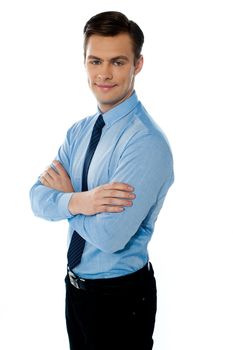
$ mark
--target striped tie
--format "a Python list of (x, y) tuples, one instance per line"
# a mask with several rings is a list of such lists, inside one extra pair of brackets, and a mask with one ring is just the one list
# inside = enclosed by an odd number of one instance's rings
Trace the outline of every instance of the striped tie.
[[(98, 119), (97, 119), (93, 129), (92, 134), (85, 158), (84, 163), (82, 179), (82, 191), (88, 191), (87, 181), (87, 177), (90, 164), (98, 143), (100, 139), (103, 128), (105, 124), (102, 115), (99, 115)], [(68, 259), (68, 265), (70, 270), (71, 270), (80, 263), (85, 244), (85, 239), (81, 237), (77, 231), (74, 231), (72, 236), (67, 255)]]

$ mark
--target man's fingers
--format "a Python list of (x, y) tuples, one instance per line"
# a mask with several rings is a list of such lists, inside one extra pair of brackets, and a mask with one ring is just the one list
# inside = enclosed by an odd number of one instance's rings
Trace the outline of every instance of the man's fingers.
[(54, 177), (55, 175), (56, 177), (56, 174), (54, 170), (50, 167), (47, 167), (45, 171), (41, 174), (39, 180), (40, 178), (40, 182), (44, 185), (49, 186), (53, 183)]
[(52, 176), (51, 177), (51, 172), (49, 170), (49, 168), (45, 170), (41, 175), (41, 177), (42, 177), (48, 181), (51, 180)]
[(46, 177), (46, 179), (50, 179), (48, 178), (54, 179), (54, 177), (55, 177), (59, 174), (50, 166), (48, 166), (42, 175)]
[(110, 183), (103, 185), (103, 188), (107, 190), (115, 190), (126, 191), (130, 192), (134, 191), (134, 190), (133, 186), (129, 185), (129, 184), (117, 182), (112, 182), (114, 183)]
[(67, 174), (65, 170), (62, 165), (58, 161), (54, 160), (46, 169), (42, 175), (46, 177), (47, 175), (47, 180), (49, 175), (52, 179), (56, 179), (58, 177), (56, 176), (61, 176), (66, 175), (67, 177)]
[(136, 195), (134, 193), (130, 192), (115, 190), (105, 190), (104, 193), (104, 198), (114, 198), (112, 199), (117, 198), (128, 199), (132, 200), (136, 198)]
[(109, 212), (116, 213), (123, 212), (124, 210), (124, 208), (120, 206), (110, 206), (105, 205), (101, 206), (99, 211), (100, 213), (103, 212)]
[(39, 177), (39, 179), (43, 186), (44, 185), (48, 187), (50, 186), (50, 185), (45, 176), (43, 175), (44, 173)]
[(52, 162), (51, 166), (54, 170), (55, 171), (59, 174), (62, 175), (68, 175), (66, 171), (60, 162), (56, 160), (52, 160), (54, 161)]
[(123, 199), (115, 198), (105, 198), (104, 203), (105, 204), (109, 206), (124, 206), (122, 207), (127, 206), (132, 206), (133, 203), (132, 200)]

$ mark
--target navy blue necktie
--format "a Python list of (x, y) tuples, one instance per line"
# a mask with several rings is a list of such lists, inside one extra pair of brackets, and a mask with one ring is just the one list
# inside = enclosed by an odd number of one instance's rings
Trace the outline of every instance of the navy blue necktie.
[[(98, 143), (100, 139), (103, 128), (105, 124), (101, 114), (96, 121), (92, 133), (89, 145), (86, 154), (84, 162), (83, 172), (82, 179), (82, 191), (88, 191), (87, 181), (87, 177), (90, 164)], [(71, 240), (67, 255), (68, 259), (68, 265), (70, 270), (71, 270), (80, 263), (85, 244), (85, 239), (81, 237), (77, 231), (74, 231)]]

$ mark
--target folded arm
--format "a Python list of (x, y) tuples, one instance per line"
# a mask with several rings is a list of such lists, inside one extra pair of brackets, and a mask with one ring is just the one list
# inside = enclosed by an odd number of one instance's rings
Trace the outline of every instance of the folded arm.
[[(155, 209), (157, 216), (161, 208), (166, 194), (173, 181), (173, 176), (172, 157), (169, 149), (164, 140), (156, 140), (149, 135), (134, 141), (127, 147), (120, 160), (117, 168), (110, 181), (127, 182), (134, 186), (136, 197), (132, 206), (125, 207), (125, 210), (117, 214), (107, 213), (101, 213), (93, 216), (77, 215), (69, 220), (72, 229), (76, 230), (87, 241), (94, 245), (101, 250), (111, 254), (124, 248), (125, 246), (136, 233), (149, 213), (151, 209)], [(146, 144), (146, 153), (145, 148), (144, 141)]]
[[(45, 170), (39, 178), (40, 183), (36, 183), (30, 192), (34, 194), (31, 197), (32, 206), (34, 209), (35, 214), (37, 214), (36, 208), (37, 208), (39, 204), (36, 191), (38, 191), (38, 196), (41, 202), (41, 208), (39, 212), (42, 217), (49, 220), (58, 220), (72, 217), (72, 216), (80, 214), (87, 215), (94, 215), (98, 213), (107, 212), (117, 213), (123, 211), (125, 206), (131, 206), (135, 196), (132, 192), (133, 188), (127, 184), (115, 182), (99, 186), (89, 191), (75, 193), (72, 184), (71, 180), (68, 174), (61, 164), (55, 159), (50, 166), (45, 169)], [(37, 198), (35, 205), (33, 205), (33, 197)], [(54, 206), (56, 209), (56, 215), (54, 212)]]

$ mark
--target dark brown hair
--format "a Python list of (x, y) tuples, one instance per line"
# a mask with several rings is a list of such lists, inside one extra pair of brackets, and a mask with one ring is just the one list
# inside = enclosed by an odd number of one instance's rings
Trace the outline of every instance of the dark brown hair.
[(108, 11), (97, 14), (89, 19), (84, 27), (84, 59), (86, 55), (86, 49), (88, 41), (91, 35), (95, 34), (105, 36), (114, 36), (121, 33), (128, 33), (132, 41), (133, 49), (136, 60), (140, 57), (141, 52), (144, 41), (144, 35), (142, 31), (138, 25), (134, 22), (130, 20), (123, 14), (119, 12), (115, 11)]

